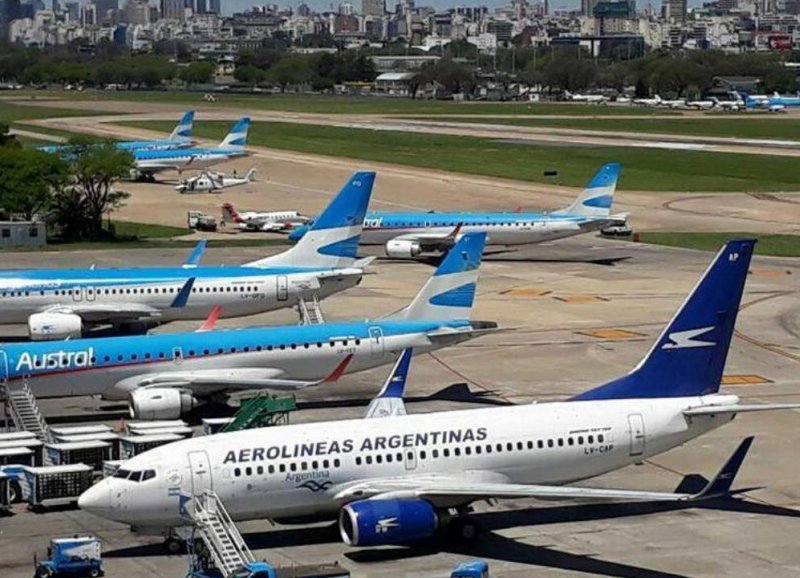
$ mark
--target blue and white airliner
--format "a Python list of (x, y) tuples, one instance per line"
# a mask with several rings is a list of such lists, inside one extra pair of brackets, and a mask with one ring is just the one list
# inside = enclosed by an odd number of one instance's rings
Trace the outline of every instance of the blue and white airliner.
[(205, 319), (217, 304), (222, 307), (221, 317), (244, 316), (297, 305), (299, 300), (321, 299), (359, 284), (369, 259), (360, 260), (356, 258), (359, 237), (375, 179), (375, 172), (356, 172), (324, 211), (308, 238), (285, 252), (238, 266), (198, 266), (205, 243), (201, 242), (183, 266), (143, 268), (99, 269), (101, 268), (0, 270), (0, 324), (26, 323), (32, 340), (44, 340), (80, 337), (98, 326), (110, 325), (126, 332), (142, 331), (159, 324), (177, 320)]
[[(626, 214), (611, 215), (611, 209), (621, 166), (616, 163), (609, 163), (602, 167), (575, 201), (566, 209), (548, 212), (370, 212), (366, 215), (361, 245), (384, 245), (386, 254), (391, 257), (406, 258), (416, 257), (424, 253), (437, 253), (445, 251), (464, 233), (481, 231), (487, 233), (487, 244), (509, 246), (545, 242), (599, 230), (610, 226), (624, 224), (628, 218)], [(299, 240), (305, 233), (308, 227), (299, 227), (289, 235), (289, 240)]]
[[(2, 345), (0, 352), (0, 381), (26, 382), (37, 397), (60, 397), (86, 395), (100, 395), (107, 399), (129, 400), (133, 417), (145, 419), (167, 419), (176, 417), (212, 396), (218, 397), (232, 391), (250, 389), (297, 390), (335, 380), (345, 372), (356, 372), (393, 362), (405, 348), (414, 347), (420, 352), (431, 351), (481, 335), (496, 328), (496, 324), (470, 321), (485, 234), (465, 235), (446, 257), (409, 306), (381, 319), (355, 322), (292, 326), (262, 327), (213, 331), (213, 317), (199, 332), (158, 334)], [(354, 250), (358, 238), (349, 238), (341, 243), (327, 244), (322, 250), (338, 255), (342, 245)]]
[[(117, 148), (133, 152), (141, 150), (166, 150), (177, 149), (191, 146), (193, 142), (191, 138), (193, 126), (194, 111), (187, 111), (167, 139), (140, 141), (118, 141), (114, 143)], [(38, 150), (50, 153), (69, 153), (74, 150), (75, 145), (48, 145), (38, 147)]]
[(572, 500), (694, 502), (731, 495), (735, 476), (753, 440), (747, 437), (713, 478), (697, 493), (646, 491), (568, 485), (647, 460), (732, 421), (741, 412), (800, 408), (800, 404), (743, 405), (737, 396), (718, 391), (755, 242), (746, 240), (726, 244), (697, 286), (641, 362), (629, 374), (562, 402), (406, 415), (402, 397), (411, 352), (403, 353), (387, 382), (362, 419), (290, 425), (205, 436), (162, 446), (124, 462), (114, 476), (94, 485), (78, 499), (80, 508), (152, 533), (185, 525), (196, 495), (213, 489), (234, 520), (261, 519), (284, 520), (338, 518), (341, 539), (350, 546), (362, 547), (403, 544), (428, 538), (441, 527), (452, 523), (461, 538), (474, 538), (477, 528), (467, 515), (473, 502), (497, 499), (561, 499)]
[(150, 179), (157, 172), (167, 170), (176, 170), (180, 171), (191, 168), (206, 168), (234, 158), (247, 155), (246, 144), (251, 118), (245, 117), (238, 120), (231, 129), (229, 133), (217, 147), (198, 147), (164, 150), (133, 150), (136, 169), (140, 176)]

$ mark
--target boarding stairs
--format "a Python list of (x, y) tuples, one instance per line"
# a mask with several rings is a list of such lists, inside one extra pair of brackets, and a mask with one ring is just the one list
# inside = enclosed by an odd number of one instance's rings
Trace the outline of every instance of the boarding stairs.
[(245, 564), (254, 562), (255, 558), (247, 546), (237, 528), (225, 509), (219, 497), (212, 490), (207, 490), (201, 494), (194, 496), (194, 508), (193, 519), (195, 523), (195, 537), (199, 536), (203, 541), (214, 564), (222, 576), (229, 576), (238, 568)]
[(289, 420), (289, 413), (297, 408), (295, 396), (287, 397), (272, 397), (266, 394), (255, 397), (243, 400), (239, 409), (230, 423), (220, 429), (220, 433), (287, 424)]
[(48, 425), (40, 410), (36, 399), (26, 381), (19, 384), (7, 385), (5, 389), (9, 412), (17, 430), (31, 432), (44, 443), (51, 443), (53, 439)]
[(302, 298), (298, 299), (297, 309), (300, 316), (300, 325), (317, 325), (325, 323), (324, 317), (320, 305), (318, 297), (313, 294), (312, 301), (307, 301)]

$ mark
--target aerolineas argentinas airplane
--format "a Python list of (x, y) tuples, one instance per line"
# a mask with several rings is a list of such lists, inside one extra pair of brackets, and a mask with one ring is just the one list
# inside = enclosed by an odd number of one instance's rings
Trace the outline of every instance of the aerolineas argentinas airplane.
[[(406, 415), (401, 398), (410, 352), (404, 353), (377, 399), (372, 402), (364, 419), (266, 428), (192, 439), (154, 449), (123, 463), (115, 476), (100, 482), (81, 496), (79, 507), (107, 518), (150, 530), (184, 526), (183, 509), (191, 507), (191, 496), (207, 489), (216, 492), (233, 519), (338, 517), (342, 539), (353, 547), (403, 543), (430, 536), (439, 527), (468, 510), (471, 502), (496, 498), (693, 501), (727, 494), (751, 441), (745, 441), (719, 473), (700, 493), (690, 494), (567, 486), (641, 461), (681, 445), (732, 420), (739, 412), (797, 408), (800, 404), (743, 405), (735, 395), (719, 394), (719, 387), (754, 244), (750, 241), (731, 241), (719, 252), (715, 261), (645, 357), (629, 374), (563, 402)], [(466, 537), (475, 533), (467, 519), (462, 529)]]
[[(359, 371), (393, 362), (403, 349), (414, 346), (417, 351), (430, 351), (473, 338), (495, 328), (493, 323), (470, 322), (470, 318), (485, 234), (465, 235), (446, 257), (409, 306), (382, 319), (370, 321), (212, 331), (181, 333), (71, 340), (60, 342), (9, 344), (0, 347), (0, 371), (7, 370), (7, 381), (25, 381), (37, 397), (100, 395), (108, 399), (129, 400), (133, 417), (147, 419), (172, 419), (212, 396), (221, 396), (238, 389), (259, 389), (296, 390), (338, 379), (343, 373)], [(326, 246), (329, 250), (342, 246), (354, 251), (357, 241), (348, 239)]]
[(247, 155), (246, 146), (247, 136), (250, 124), (250, 118), (244, 117), (236, 122), (228, 134), (217, 147), (197, 147), (169, 150), (133, 150), (136, 173), (149, 179), (157, 172), (167, 170), (184, 170), (190, 168), (206, 168), (226, 161), (236, 157)]
[[(139, 150), (165, 150), (176, 149), (191, 146), (192, 142), (191, 137), (193, 125), (194, 111), (187, 111), (167, 139), (142, 141), (118, 141), (113, 144), (119, 149), (133, 152)], [(68, 144), (66, 145), (49, 145), (38, 147), (38, 150), (50, 153), (71, 153), (76, 147)]]
[[(627, 214), (611, 215), (611, 208), (620, 170), (620, 164), (610, 163), (600, 169), (574, 203), (565, 209), (551, 212), (528, 213), (520, 212), (429, 212), (402, 213), (371, 212), (366, 215), (361, 245), (384, 245), (386, 254), (391, 257), (402, 258), (416, 257), (420, 254), (445, 251), (464, 233), (480, 231), (487, 233), (487, 244), (509, 246), (545, 242), (599, 230), (612, 225), (626, 223)], [(304, 234), (307, 227), (300, 227), (288, 235), (290, 240), (299, 240)]]
[(104, 269), (0, 270), (0, 324), (27, 323), (33, 340), (61, 339), (81, 336), (85, 330), (101, 325), (111, 325), (130, 330), (141, 329), (176, 320), (205, 319), (216, 305), (222, 306), (222, 315), (226, 317), (244, 316), (296, 305), (299, 299), (323, 298), (358, 284), (368, 260), (356, 260), (358, 241), (375, 178), (375, 172), (358, 172), (351, 177), (325, 210), (308, 239), (283, 253), (238, 266), (197, 266), (202, 248), (194, 253), (184, 267)]

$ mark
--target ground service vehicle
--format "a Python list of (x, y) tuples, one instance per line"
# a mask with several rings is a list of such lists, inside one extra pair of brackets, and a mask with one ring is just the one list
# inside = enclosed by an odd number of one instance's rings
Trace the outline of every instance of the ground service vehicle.
[(82, 578), (87, 577), (95, 578), (104, 574), (102, 565), (100, 540), (93, 536), (75, 536), (71, 538), (52, 539), (48, 548), (48, 558), (36, 563), (35, 578), (66, 577)]

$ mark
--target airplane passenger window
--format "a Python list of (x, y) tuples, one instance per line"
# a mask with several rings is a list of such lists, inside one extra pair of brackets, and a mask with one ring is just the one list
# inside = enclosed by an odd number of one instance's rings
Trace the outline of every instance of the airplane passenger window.
[(358, 466), (360, 466), (362, 462), (362, 460), (360, 456), (357, 456), (355, 459), (355, 464)]
[(544, 445), (543, 441), (542, 440), (538, 440), (537, 442), (537, 446), (539, 449), (543, 449)]
[(461, 455), (460, 449), (459, 447), (455, 447), (453, 451), (454, 455), (458, 457)]
[(372, 457), (368, 455), (367, 455), (365, 459), (366, 464), (371, 465), (372, 463)]
[(245, 472), (247, 476), (251, 476), (252, 474), (252, 468), (248, 466), (247, 468), (246, 466)]
[(105, 356), (104, 357), (104, 362), (108, 362), (110, 361), (110, 357), (107, 355)]
[(312, 462), (311, 466), (313, 470), (315, 470), (319, 469), (319, 462), (315, 460), (315, 461)]
[(527, 447), (530, 451), (531, 450), (534, 448), (534, 444), (533, 441), (528, 441), (527, 443)]
[(569, 437), (567, 440), (569, 446), (572, 446), (574, 443), (574, 441), (572, 437)]
[(403, 458), (402, 457), (402, 453), (398, 452), (396, 455), (396, 458), (398, 462), (401, 462)]
[(432, 455), (434, 459), (435, 459), (439, 457), (439, 453), (438, 449), (434, 449), (433, 451), (432, 449)]
[(583, 445), (584, 441), (584, 440), (583, 436), (578, 436), (577, 440), (579, 445)]
[(243, 348), (244, 353), (245, 352), (249, 352), (250, 350), (251, 349), (247, 346)]
[(604, 439), (604, 438), (603, 434), (598, 434), (597, 439), (598, 439), (598, 443), (603, 443)]
[(377, 464), (381, 464), (383, 461), (382, 455), (378, 454), (377, 456), (376, 454), (375, 460)]
[(297, 471), (297, 464), (295, 463), (291, 463), (289, 467), (290, 467), (290, 471), (293, 472)]
[(522, 451), (524, 448), (524, 446), (522, 442), (517, 442), (517, 450)]
[(445, 448), (443, 451), (443, 457), (448, 458), (450, 454), (449, 448)]
[(269, 465), (268, 468), (268, 473), (270, 474), (274, 474), (275, 470), (275, 469), (274, 465)]
[(341, 464), (340, 460), (338, 458), (334, 460), (334, 467), (339, 468)]
[(588, 443), (591, 444), (594, 442), (594, 438), (593, 435), (589, 435), (587, 439)]
[(241, 469), (239, 468), (235, 468), (234, 471), (234, 476), (236, 477), (240, 477), (241, 475)]
[(465, 454), (467, 455), (471, 455), (471, 447), (467, 446), (465, 449)]
[(507, 451), (513, 451), (514, 447), (513, 448), (513, 443), (510, 442), (506, 444), (506, 447)]
[(427, 454), (425, 450), (422, 450), (420, 453), (420, 458), (424, 460), (425, 459), (427, 458)]
[(558, 438), (558, 446), (563, 448), (564, 442), (563, 438)]
[(328, 469), (329, 467), (329, 460), (325, 459), (324, 461), (323, 459), (323, 468)]
[(308, 469), (308, 465), (305, 461), (301, 463), (301, 469), (302, 471), (306, 471)]
[(554, 445), (554, 443), (552, 439), (548, 439), (547, 442), (548, 448), (552, 448)]
[(477, 454), (481, 454), (482, 452), (482, 447), (480, 446), (476, 446), (475, 449), (475, 453)]
[(258, 466), (256, 470), (258, 475), (262, 475), (264, 471), (263, 466)]
[(386, 462), (388, 463), (392, 463), (393, 461), (393, 455), (391, 454), (387, 454), (386, 457)]
[(487, 454), (488, 453), (492, 453), (492, 448), (491, 444), (486, 444), (485, 449)]
[(279, 469), (280, 472), (283, 473), (286, 471), (286, 467), (285, 464), (280, 464)]

